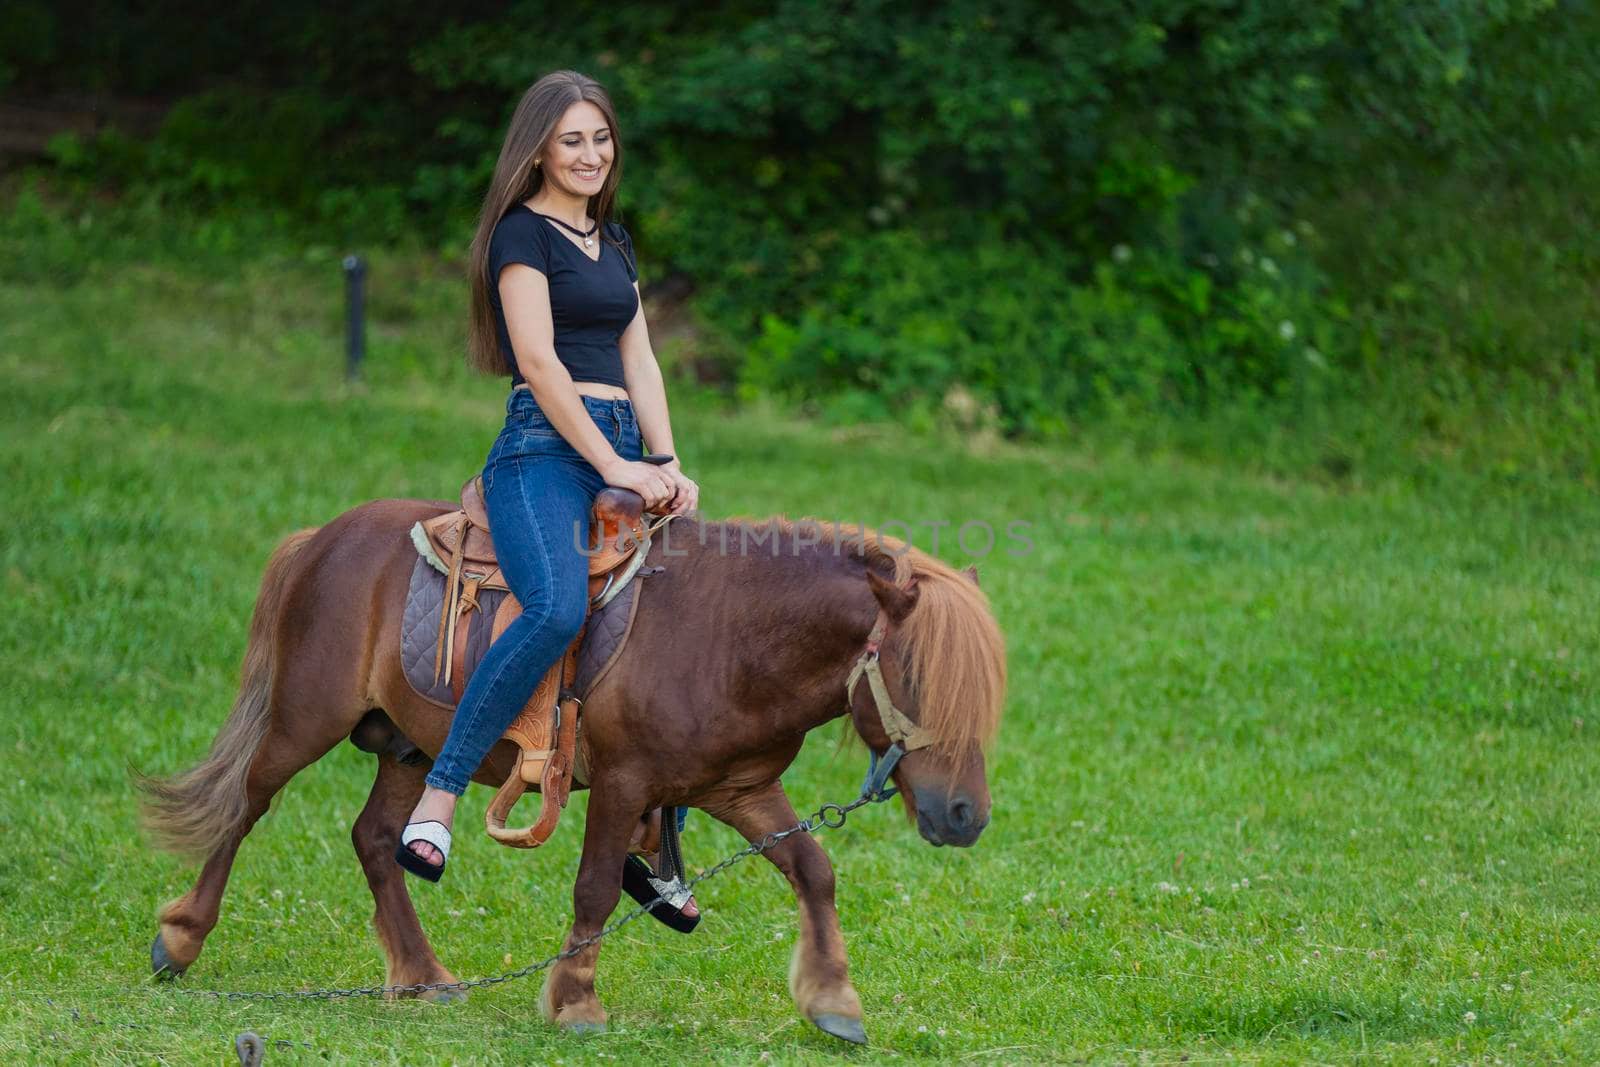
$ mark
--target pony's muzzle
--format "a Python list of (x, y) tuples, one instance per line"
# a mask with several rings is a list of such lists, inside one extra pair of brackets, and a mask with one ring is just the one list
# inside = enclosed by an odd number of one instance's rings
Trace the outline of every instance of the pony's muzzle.
[(915, 795), (918, 830), (926, 841), (936, 846), (950, 845), (960, 847), (969, 847), (975, 843), (989, 822), (989, 813), (970, 797), (959, 793), (935, 798), (917, 790)]

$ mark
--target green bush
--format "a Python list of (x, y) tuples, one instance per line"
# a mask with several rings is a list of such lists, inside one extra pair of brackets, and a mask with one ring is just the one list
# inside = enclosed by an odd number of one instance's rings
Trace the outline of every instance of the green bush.
[(972, 394), (979, 405), (991, 404), (998, 427), (1008, 432), (1051, 435), (1067, 431), (1070, 417), (1090, 417), (1108, 410), (1149, 413), (1198, 408), (1227, 397), (1294, 397), (1308, 382), (1334, 373), (1323, 351), (1338, 349), (1336, 321), (1318, 290), (1321, 278), (1303, 264), (1287, 268), (1274, 259), (1304, 243), (1287, 232), (1265, 242), (1260, 252), (1241, 244), (1224, 259), (1209, 251), (1210, 269), (1187, 266), (1177, 248), (1118, 246), (1086, 272), (1051, 246), (977, 236), (958, 241), (910, 230), (893, 230), (836, 246), (829, 257), (825, 285), (795, 313), (767, 312), (756, 341), (733, 368), (747, 393), (769, 392), (812, 403), (857, 393), (848, 410), (866, 414), (910, 413), (924, 419)]

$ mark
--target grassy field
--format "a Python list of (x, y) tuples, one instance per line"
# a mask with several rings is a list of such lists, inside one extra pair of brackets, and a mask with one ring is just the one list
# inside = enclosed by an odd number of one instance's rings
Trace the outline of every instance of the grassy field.
[[(477, 467), (500, 422), (501, 386), (466, 380), (449, 355), (459, 290), (424, 261), (377, 259), (369, 386), (340, 384), (338, 273), (330, 257), (259, 257), (184, 268), (117, 264), (34, 281), (15, 262), (0, 275), (0, 468), (5, 471), (2, 564), (0, 854), (0, 1062), (221, 1063), (246, 1028), (275, 1041), (268, 1062), (876, 1061), (887, 1058), (1024, 1062), (1595, 1062), (1600, 1059), (1600, 746), (1600, 500), (1580, 484), (1513, 485), (1443, 469), (1427, 480), (1341, 486), (1172, 457), (958, 444), (874, 428), (820, 429), (675, 393), (679, 447), (712, 515), (783, 512), (862, 521), (1031, 521), (1034, 552), (977, 560), (1009, 642), (1012, 696), (991, 764), (994, 822), (972, 851), (932, 850), (888, 807), (864, 811), (823, 841), (838, 867), (840, 909), (873, 1047), (853, 1052), (798, 1020), (783, 984), (794, 928), (792, 898), (772, 868), (756, 860), (702, 887), (706, 920), (691, 938), (636, 924), (605, 946), (598, 985), (613, 1019), (606, 1036), (569, 1038), (538, 1021), (535, 979), (478, 993), (466, 1005), (208, 1003), (148, 980), (155, 909), (190, 886), (194, 872), (141, 840), (127, 768), (168, 773), (200, 758), (229, 704), (260, 568), (278, 537), (376, 496), (445, 496)], [(217, 928), (184, 985), (228, 990), (366, 985), (382, 980), (369, 897), (347, 837), (371, 781), (370, 759), (345, 745), (292, 783), (243, 848)], [(552, 952), (567, 924), (583, 799), (545, 851), (519, 855), (464, 833), (445, 883), (413, 891), (445, 965), (466, 978), (497, 972)], [(864, 760), (835, 753), (831, 734), (815, 737), (785, 782), (800, 808), (854, 794)], [(685, 840), (691, 862), (707, 865), (738, 846), (734, 833), (698, 815)], [(486, 795), (473, 792), (459, 825), (476, 826)], [(940, 554), (968, 563), (946, 533)]]

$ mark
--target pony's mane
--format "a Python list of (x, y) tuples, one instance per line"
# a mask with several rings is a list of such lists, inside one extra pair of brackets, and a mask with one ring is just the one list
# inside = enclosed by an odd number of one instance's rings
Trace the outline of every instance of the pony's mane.
[(726, 522), (788, 539), (803, 531), (809, 541), (834, 550), (842, 559), (848, 553), (880, 571), (892, 568), (893, 581), (900, 586), (916, 585), (919, 600), (898, 630), (904, 670), (918, 724), (935, 736), (935, 745), (957, 756), (989, 743), (997, 730), (1003, 708), (1006, 680), (1005, 643), (986, 594), (969, 575), (904, 541), (869, 527), (807, 517), (793, 519), (780, 515), (767, 518), (735, 517)]

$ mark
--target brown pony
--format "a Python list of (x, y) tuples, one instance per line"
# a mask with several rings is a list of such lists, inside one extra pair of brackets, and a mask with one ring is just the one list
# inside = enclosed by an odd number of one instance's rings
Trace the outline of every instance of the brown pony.
[[(618, 902), (626, 850), (642, 815), (665, 804), (703, 808), (753, 841), (798, 821), (779, 781), (811, 729), (847, 713), (865, 744), (878, 753), (891, 744), (868, 686), (857, 685), (847, 708), (845, 684), (876, 623), (887, 625), (879, 662), (889, 697), (934, 743), (905, 755), (891, 775), (921, 835), (933, 844), (971, 845), (987, 823), (990, 806), (982, 748), (998, 726), (1005, 685), (1004, 645), (974, 571), (961, 572), (915, 548), (866, 528), (784, 518), (711, 522), (677, 516), (658, 533), (647, 563), (666, 567), (643, 585), (630, 644), (583, 707), (581, 736), (592, 781), (568, 947), (599, 931)], [(394, 985), (453, 982), (423, 934), (394, 854), (402, 825), (422, 790), (427, 760), (400, 762), (391, 741), (408, 740), (431, 756), (446, 739), (450, 714), (416, 695), (404, 677), (399, 652), (402, 611), (416, 551), (407, 532), (415, 522), (449, 508), (436, 502), (379, 499), (282, 541), (267, 566), (250, 629), (239, 694), (204, 763), (172, 779), (142, 779), (148, 823), (163, 846), (206, 858), (195, 888), (163, 908), (151, 958), (157, 973), (176, 977), (194, 962), (218, 918), (220, 902), (239, 844), (288, 780), (347, 738), (378, 755), (376, 782), (351, 834), (376, 903), (374, 926), (387, 958), (386, 981)], [(798, 899), (800, 932), (790, 970), (790, 991), (802, 1015), (836, 1037), (864, 1041), (860, 1002), (849, 980), (830, 863), (813, 837), (799, 833), (765, 854), (789, 880)], [(553, 966), (539, 998), (544, 1017), (567, 1028), (597, 1028), (607, 1017), (594, 989), (597, 943)], [(502, 740), (474, 778), (495, 786), (507, 777), (515, 749)]]

